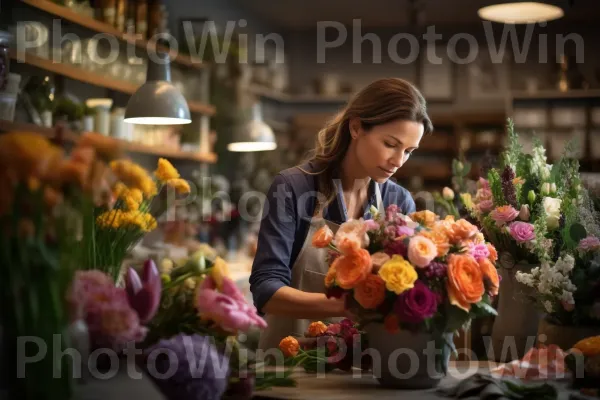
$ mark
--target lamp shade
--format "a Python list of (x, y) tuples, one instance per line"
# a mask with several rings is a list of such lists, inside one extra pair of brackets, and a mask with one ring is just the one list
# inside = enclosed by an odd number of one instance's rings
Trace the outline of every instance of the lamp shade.
[(525, 24), (545, 22), (558, 19), (564, 16), (564, 11), (560, 6), (552, 4), (549, 2), (523, 2), (505, 1), (478, 9), (478, 15), (483, 19), (501, 23), (512, 24)]
[(125, 114), (125, 122), (136, 124), (151, 125), (175, 125), (191, 123), (190, 111), (187, 103), (184, 97), (181, 93), (175, 86), (171, 84), (170, 63), (169, 56), (164, 53), (157, 54), (159, 60), (155, 61), (150, 57), (148, 61), (147, 80), (130, 98), (128, 102)]
[(233, 140), (227, 146), (228, 150), (234, 152), (245, 152), (266, 151), (275, 150), (277, 146), (274, 133), (270, 126), (265, 123), (262, 119), (260, 104), (256, 103), (253, 107), (252, 111), (253, 117), (251, 121), (235, 129)]

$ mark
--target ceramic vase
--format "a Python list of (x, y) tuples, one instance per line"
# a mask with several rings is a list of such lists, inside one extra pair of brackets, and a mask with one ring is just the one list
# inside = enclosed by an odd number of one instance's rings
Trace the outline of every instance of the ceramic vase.
[(520, 359), (535, 345), (537, 334), (538, 326), (543, 314), (535, 306), (531, 298), (534, 294), (534, 289), (518, 282), (515, 275), (517, 271), (528, 272), (537, 265), (519, 263), (507, 268), (500, 263), (499, 274), (501, 279), (498, 297), (497, 311), (492, 330), (491, 341), (487, 343), (487, 355), (489, 359), (501, 362), (508, 362), (516, 359)]
[(551, 345), (556, 345), (566, 351), (568, 350), (579, 341), (588, 337), (600, 335), (600, 327), (573, 326), (557, 325), (550, 320), (546, 316), (540, 320), (537, 333), (540, 344)]
[[(438, 367), (436, 362), (435, 339), (433, 335), (426, 333), (414, 333), (404, 330), (391, 334), (385, 330), (384, 325), (380, 323), (370, 323), (364, 329), (367, 335), (369, 345), (368, 350), (371, 354), (373, 375), (383, 387), (389, 388), (413, 390), (435, 388), (444, 376), (442, 370)], [(450, 357), (449, 351), (441, 362), (447, 367)], [(454, 336), (450, 333), (446, 335), (446, 341), (451, 343)]]

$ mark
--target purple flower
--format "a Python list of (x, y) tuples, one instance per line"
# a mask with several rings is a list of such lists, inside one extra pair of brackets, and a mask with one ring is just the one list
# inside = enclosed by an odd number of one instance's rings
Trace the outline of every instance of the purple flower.
[(418, 323), (434, 315), (437, 310), (438, 302), (438, 296), (425, 285), (421, 280), (416, 280), (413, 289), (409, 289), (399, 295), (394, 305), (394, 311), (401, 321), (409, 323)]
[(144, 265), (141, 279), (134, 268), (128, 268), (126, 276), (126, 290), (129, 302), (132, 308), (137, 312), (141, 322), (145, 323), (151, 320), (157, 312), (160, 302), (162, 285), (159, 272), (153, 260), (149, 259), (144, 263)]
[(600, 248), (600, 240), (597, 238), (593, 236), (588, 236), (580, 241), (578, 247), (578, 249), (585, 252), (590, 251), (596, 250)]
[(169, 339), (161, 341), (145, 350), (144, 354), (149, 372), (160, 389), (169, 399), (212, 400), (220, 400), (227, 389), (230, 371), (229, 360), (227, 356), (220, 353), (215, 346), (213, 338), (195, 334), (191, 336), (180, 334)]
[(396, 233), (398, 237), (404, 236), (405, 235), (410, 236), (414, 235), (414, 229), (407, 226), (398, 226), (396, 230)]
[(385, 247), (384, 252), (390, 256), (392, 256), (396, 254), (400, 255), (405, 258), (407, 258), (408, 249), (409, 248), (405, 245), (403, 240), (390, 240), (386, 243)]
[(478, 262), (480, 259), (484, 259), (489, 257), (490, 253), (488, 248), (487, 245), (482, 243), (478, 244), (469, 243), (469, 252)]
[(398, 206), (395, 204), (390, 204), (386, 210), (386, 220), (390, 221), (394, 220), (395, 217), (398, 212)]
[(521, 243), (528, 242), (535, 239), (534, 225), (524, 222), (518, 221), (510, 224), (509, 229), (510, 234), (517, 242)]
[(447, 265), (443, 263), (433, 261), (435, 262), (432, 262), (425, 268), (424, 273), (427, 278), (442, 278), (446, 276), (447, 272)]

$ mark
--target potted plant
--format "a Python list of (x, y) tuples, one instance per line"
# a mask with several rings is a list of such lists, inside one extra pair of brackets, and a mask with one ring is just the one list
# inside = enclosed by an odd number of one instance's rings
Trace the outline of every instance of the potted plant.
[[(330, 249), (330, 267), (324, 281), (327, 297), (346, 297), (347, 304), (365, 332), (370, 347), (381, 358), (373, 361), (373, 373), (383, 386), (410, 389), (430, 388), (437, 385), (446, 372), (451, 353), (456, 350), (453, 341), (454, 333), (466, 327), (473, 319), (496, 314), (490, 303), (499, 290), (499, 281), (495, 264), (497, 258), (496, 249), (487, 242), (476, 227), (464, 219), (456, 220), (451, 216), (441, 219), (435, 214), (426, 210), (405, 216), (399, 213), (396, 205), (390, 205), (383, 216), (373, 209), (374, 220), (351, 220), (341, 225), (335, 233), (326, 225), (317, 231), (312, 239), (312, 244), (317, 247)], [(398, 357), (398, 353), (408, 353), (410, 357)]]

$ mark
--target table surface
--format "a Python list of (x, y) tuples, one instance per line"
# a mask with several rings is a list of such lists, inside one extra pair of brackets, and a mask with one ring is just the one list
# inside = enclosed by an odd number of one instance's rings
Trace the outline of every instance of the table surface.
[[(370, 373), (362, 373), (358, 370), (354, 370), (355, 374), (338, 370), (319, 377), (314, 374), (308, 374), (303, 371), (294, 372), (293, 376), (297, 382), (297, 387), (278, 387), (256, 392), (253, 398), (257, 400), (266, 399), (314, 400), (318, 399), (337, 400), (351, 400), (394, 399), (410, 400), (433, 399), (450, 399), (435, 393), (438, 387), (450, 386), (478, 372), (487, 372), (496, 365), (495, 363), (483, 362), (455, 361), (450, 363), (447, 376), (442, 380), (437, 388), (430, 389), (424, 390), (409, 390), (387, 389), (380, 386), (376, 378)], [(572, 392), (565, 389), (560, 391), (559, 400), (567, 400)], [(566, 383), (557, 383), (559, 387), (566, 388)]]
[[(291, 375), (297, 382), (296, 387), (277, 387), (259, 391), (254, 393), (253, 400), (266, 399), (315, 400), (319, 399), (334, 400), (351, 400), (394, 399), (410, 400), (433, 399), (449, 399), (435, 393), (436, 388), (425, 390), (398, 390), (382, 388), (370, 372), (363, 373), (357, 369), (352, 372), (343, 372), (338, 370), (321, 375), (305, 373), (301, 368)], [(120, 371), (109, 379), (92, 379), (77, 388), (73, 400), (131, 400), (135, 398), (141, 398), (145, 400), (166, 400), (147, 376), (132, 379), (128, 376), (126, 366), (123, 366)], [(450, 364), (448, 374), (440, 383), (440, 387), (451, 385), (478, 372), (486, 372), (496, 364), (480, 362), (457, 361)], [(566, 383), (557, 385), (563, 388), (560, 392), (559, 400), (569, 400), (569, 395), (574, 392), (565, 389)]]

